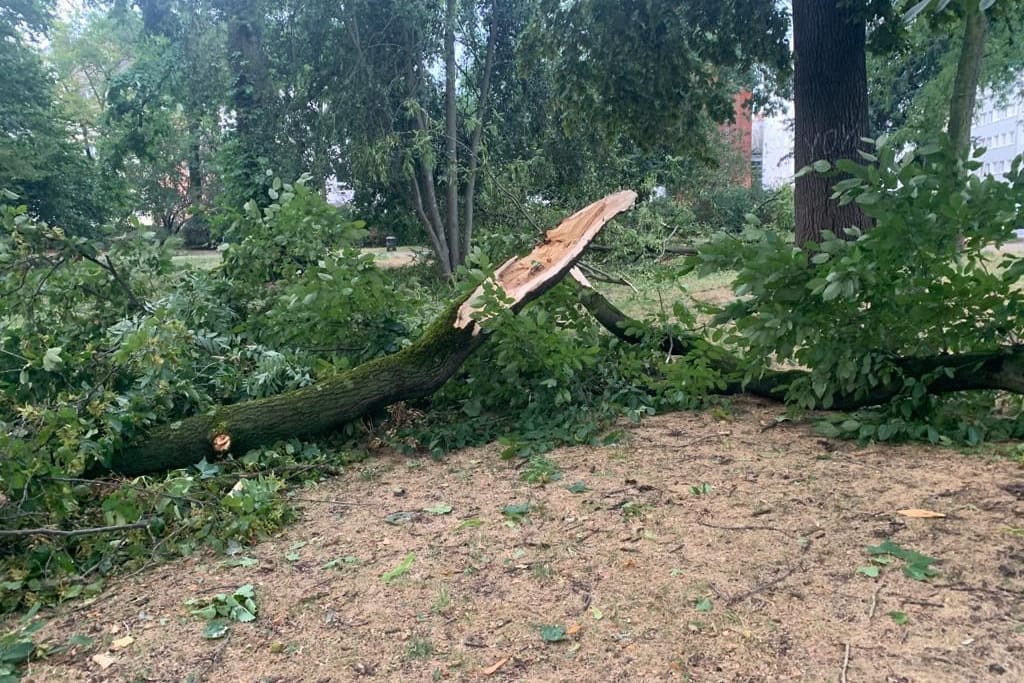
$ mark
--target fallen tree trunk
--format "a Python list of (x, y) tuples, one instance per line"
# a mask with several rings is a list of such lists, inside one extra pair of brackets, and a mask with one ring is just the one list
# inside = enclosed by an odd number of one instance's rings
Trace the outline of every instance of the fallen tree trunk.
[[(336, 430), (352, 420), (395, 402), (428, 396), (446, 382), (485, 339), (482, 329), (482, 296), (487, 288), (482, 284), (474, 293), (453, 305), (431, 325), (418, 341), (399, 353), (379, 358), (312, 385), (277, 396), (217, 408), (211, 412), (156, 427), (142, 441), (115, 453), (108, 470), (131, 476), (192, 465), (205, 458), (211, 460), (231, 452), (241, 454), (257, 446), (291, 438), (313, 436)], [(508, 260), (494, 275), (490, 284), (504, 292), (507, 306), (516, 312), (556, 284), (571, 269), (589, 243), (607, 221), (634, 205), (635, 193), (624, 190), (591, 204), (546, 233), (544, 241), (525, 257)]]
[[(837, 394), (829, 406), (817, 405), (818, 409), (852, 410), (857, 408), (883, 404), (898, 396), (904, 389), (903, 379), (907, 377), (924, 380), (928, 393), (940, 394), (972, 390), (1001, 390), (1024, 395), (1024, 347), (1016, 346), (997, 351), (939, 355), (926, 357), (896, 357), (891, 362), (898, 371), (891, 382), (880, 384), (860, 394)], [(781, 401), (787, 388), (794, 381), (810, 374), (805, 369), (769, 370), (759, 377), (743, 381), (743, 364), (734, 354), (714, 346), (697, 336), (685, 337), (672, 336), (658, 340), (659, 347), (663, 352), (675, 355), (685, 355), (697, 349), (699, 343), (710, 357), (712, 367), (723, 374), (727, 381), (721, 392), (727, 394), (745, 393)], [(646, 343), (646, 339), (635, 332), (642, 324), (626, 315), (592, 287), (578, 269), (570, 271), (580, 288), (579, 300), (602, 326), (622, 341), (632, 344)]]

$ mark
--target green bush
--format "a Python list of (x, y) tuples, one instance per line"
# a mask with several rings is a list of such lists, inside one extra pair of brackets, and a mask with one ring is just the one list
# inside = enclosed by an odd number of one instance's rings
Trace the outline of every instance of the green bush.
[(838, 170), (851, 176), (836, 183), (839, 202), (857, 202), (876, 224), (866, 235), (851, 227), (844, 239), (825, 231), (822, 242), (801, 249), (773, 231), (753, 230), (745, 240), (721, 238), (702, 252), (702, 269), (736, 269), (735, 291), (739, 299), (725, 308), (717, 322), (732, 324), (722, 340), (742, 352), (749, 363), (748, 376), (756, 376), (775, 363), (793, 363), (810, 369), (809, 375), (790, 384), (786, 399), (799, 406), (830, 405), (837, 394), (862, 398), (882, 382), (902, 381), (904, 393), (878, 415), (843, 422), (844, 430), (862, 438), (952, 438), (976, 443), (994, 429), (1015, 434), (1022, 432), (1019, 422), (978, 422), (979, 409), (996, 414), (994, 394), (983, 397), (930, 397), (918, 379), (902, 376), (893, 358), (997, 350), (1017, 343), (1024, 301), (1016, 284), (1024, 272), (1024, 260), (1010, 252), (998, 257), (991, 249), (1015, 238), (1021, 192), (1020, 158), (1004, 182), (972, 175), (979, 163), (959, 160), (945, 139), (920, 146), (902, 157), (882, 140), (866, 165), (840, 160)]

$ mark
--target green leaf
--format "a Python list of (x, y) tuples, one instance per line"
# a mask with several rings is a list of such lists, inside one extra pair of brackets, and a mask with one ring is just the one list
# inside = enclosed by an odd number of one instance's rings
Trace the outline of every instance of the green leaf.
[(565, 627), (560, 625), (545, 625), (541, 627), (540, 633), (541, 637), (544, 642), (557, 642), (566, 640), (567, 636), (567, 631)]
[(202, 620), (209, 620), (213, 619), (217, 616), (217, 612), (216, 608), (213, 604), (209, 604), (197, 609), (191, 610), (190, 613)]
[(695, 611), (703, 613), (707, 613), (711, 612), (713, 608), (712, 603), (710, 599), (706, 597), (701, 598), (695, 602)]
[(452, 512), (453, 508), (450, 504), (445, 503), (441, 503), (431, 507), (425, 508), (425, 512), (435, 515), (444, 515), (448, 514)]
[(292, 551), (285, 553), (285, 559), (288, 561), (293, 563), (298, 561), (301, 559), (301, 555), (297, 552)]
[(389, 583), (407, 574), (415, 562), (415, 553), (409, 553), (396, 567), (382, 574), (381, 578), (385, 583)]
[(939, 572), (925, 564), (920, 564), (912, 563), (904, 566), (903, 571), (904, 575), (916, 581), (925, 581), (932, 577), (937, 576)]
[(61, 357), (62, 347), (52, 347), (47, 349), (43, 357), (43, 369), (49, 372), (56, 372), (63, 364), (63, 360)]
[(227, 566), (232, 567), (251, 568), (257, 566), (260, 562), (255, 558), (245, 556), (237, 558), (232, 558), (226, 562)]
[(244, 623), (250, 622), (256, 620), (256, 610), (255, 605), (251, 600), (247, 600), (244, 605), (239, 605), (233, 608), (229, 616), (233, 620)]
[(862, 566), (857, 568), (857, 573), (861, 574), (870, 578), (877, 578), (880, 574), (880, 569), (876, 566), (869, 566)]
[(505, 505), (502, 509), (502, 514), (507, 517), (517, 520), (530, 513), (530, 506), (529, 501), (525, 503)]
[(484, 525), (484, 521), (478, 518), (468, 518), (463, 520), (460, 524), (456, 526), (456, 530), (478, 528)]
[(811, 165), (814, 171), (820, 173), (825, 173), (831, 170), (832, 166), (829, 161), (823, 160), (817, 160)]
[(583, 493), (588, 490), (586, 483), (581, 480), (573, 483), (567, 486), (566, 489), (570, 492), (576, 494)]
[(904, 625), (909, 622), (909, 618), (907, 614), (903, 612), (899, 611), (889, 611), (888, 616), (898, 625)]
[(838, 280), (834, 280), (825, 287), (822, 293), (822, 297), (823, 301), (831, 301), (838, 297), (842, 289), (842, 282)]
[(203, 637), (206, 639), (220, 639), (227, 635), (230, 629), (228, 621), (223, 619), (215, 619), (208, 623), (203, 632)]
[(814, 264), (822, 264), (830, 260), (831, 255), (825, 252), (820, 252), (811, 257), (811, 262)]
[(21, 640), (7, 645), (0, 645), (0, 662), (16, 664), (22, 663), (28, 661), (35, 649), (34, 643), (30, 640)]

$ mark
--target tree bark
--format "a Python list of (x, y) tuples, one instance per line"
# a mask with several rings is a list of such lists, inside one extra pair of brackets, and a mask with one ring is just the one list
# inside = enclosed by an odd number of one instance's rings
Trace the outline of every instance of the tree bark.
[[(795, 165), (798, 170), (819, 160), (858, 159), (857, 150), (862, 147), (861, 138), (868, 135), (868, 109), (865, 55), (865, 23), (854, 4), (838, 0), (793, 0), (795, 141)], [(833, 184), (842, 178), (811, 173), (797, 178), (795, 185), (795, 239), (798, 246), (810, 241), (819, 242), (822, 231), (829, 230), (841, 238), (846, 238), (844, 228), (854, 226), (864, 229), (870, 227), (870, 221), (855, 202), (840, 207), (831, 197)]]
[(491, 0), (490, 21), (483, 77), (478, 98), (476, 126), (472, 133), (470, 145), (464, 199), (463, 252), (460, 257), (460, 262), (464, 261), (471, 247), (474, 228), (475, 190), (479, 160), (479, 152), (489, 104), (491, 82), (496, 54), (498, 23), (498, 0)]
[(274, 139), (274, 122), (267, 119), (274, 113), (268, 63), (263, 50), (259, 19), (258, 8), (248, 0), (222, 0), (222, 8), (227, 16), (227, 42), (229, 62), (233, 79), (230, 95), (235, 117), (234, 131), (238, 147), (237, 164), (243, 181), (233, 183), (249, 198), (265, 203), (261, 180), (262, 171), (260, 157), (266, 154)]
[[(335, 430), (354, 419), (394, 402), (426, 396), (438, 389), (486, 339), (481, 326), (486, 312), (479, 301), (486, 288), (482, 285), (475, 292), (453, 305), (429, 327), (418, 341), (397, 354), (379, 358), (311, 386), (269, 398), (220, 407), (210, 412), (156, 427), (143, 440), (116, 453), (109, 464), (109, 470), (131, 476), (192, 465), (205, 458), (212, 460), (229, 452), (241, 454), (252, 448), (284, 439), (316, 435)], [(524, 257), (506, 262), (494, 275), (491, 284), (504, 291), (514, 313), (555, 285), (573, 266), (585, 248), (607, 221), (632, 206), (636, 195), (628, 190), (608, 196), (575, 213), (545, 235), (545, 241)]]
[(988, 30), (988, 19), (978, 0), (965, 0), (964, 35), (951, 97), (948, 130), (951, 139), (958, 154), (965, 158), (970, 151), (971, 141), (971, 128), (984, 54), (984, 48)]
[(456, 103), (455, 15), (457, 4), (456, 0), (447, 0), (445, 36), (445, 46), (446, 160), (447, 166), (446, 181), (447, 187), (446, 214), (449, 250), (449, 270), (454, 271), (462, 261), (462, 248), (460, 244), (458, 190), (457, 123), (458, 113)]

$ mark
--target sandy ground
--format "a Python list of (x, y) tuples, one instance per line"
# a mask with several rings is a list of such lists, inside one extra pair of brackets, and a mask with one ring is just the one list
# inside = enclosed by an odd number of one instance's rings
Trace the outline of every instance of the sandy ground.
[[(254, 566), (230, 566), (225, 557), (204, 553), (113, 582), (100, 597), (59, 610), (41, 635), (64, 642), (72, 634), (89, 635), (96, 643), (30, 668), (28, 681), (246, 681), (268, 683), (359, 681), (767, 681), (928, 683), (1024, 680), (1024, 471), (1014, 461), (917, 446), (859, 446), (819, 438), (807, 424), (776, 421), (778, 406), (740, 398), (723, 409), (660, 416), (628, 428), (617, 446), (565, 448), (552, 454), (564, 477), (543, 486), (526, 484), (516, 463), (500, 460), (498, 446), (465, 450), (439, 462), (385, 454), (362, 463), (351, 472), (295, 494), (302, 518), (278, 536), (242, 551)], [(254, 586), (260, 613), (253, 623), (234, 623), (223, 640), (204, 640), (204, 623), (187, 613), (186, 599), (228, 592), (247, 582)], [(877, 579), (857, 571), (872, 564), (867, 548), (887, 540), (937, 559), (938, 575), (921, 582), (903, 574), (904, 560), (876, 565)], [(946, 516), (922, 520), (897, 512), (920, 507)], [(505, 506), (527, 503), (530, 510), (517, 520), (502, 513)], [(413, 557), (406, 573), (386, 582), (383, 575)], [(580, 480), (587, 490), (569, 491)]]

